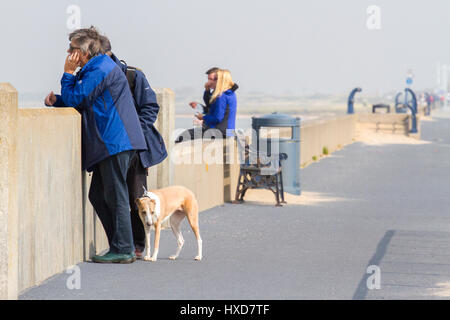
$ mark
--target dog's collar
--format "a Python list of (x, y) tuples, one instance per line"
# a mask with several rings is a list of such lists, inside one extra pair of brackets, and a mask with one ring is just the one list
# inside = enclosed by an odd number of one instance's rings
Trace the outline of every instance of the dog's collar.
[[(159, 218), (160, 212), (160, 200), (158, 196), (154, 193), (150, 192), (146, 190), (145, 189), (144, 195), (142, 196), (147, 197), (155, 201), (155, 212), (156, 220)], [(152, 222), (156, 223), (156, 221), (154, 221)]]

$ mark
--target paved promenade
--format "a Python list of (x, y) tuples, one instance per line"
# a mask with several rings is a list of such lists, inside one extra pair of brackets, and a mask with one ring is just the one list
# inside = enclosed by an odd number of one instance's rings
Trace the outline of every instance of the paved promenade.
[[(423, 144), (400, 144), (368, 145), (358, 141), (301, 170), (301, 183), (304, 194), (318, 194), (324, 200), (301, 205), (289, 204), (281, 208), (253, 203), (238, 205), (226, 204), (201, 213), (200, 220), (204, 259), (200, 263), (192, 260), (196, 253), (196, 239), (185, 220), (182, 229), (186, 242), (177, 262), (167, 259), (176, 249), (175, 238), (170, 230), (162, 232), (159, 259), (156, 263), (140, 261), (127, 265), (105, 265), (81, 262), (81, 289), (67, 289), (66, 282), (70, 275), (65, 273), (55, 276), (41, 285), (23, 292), (19, 299), (349, 299), (450, 299), (450, 112), (435, 111), (432, 121), (422, 121), (422, 140), (430, 142)], [(369, 289), (367, 285), (367, 268), (370, 264), (380, 269), (380, 289)]]

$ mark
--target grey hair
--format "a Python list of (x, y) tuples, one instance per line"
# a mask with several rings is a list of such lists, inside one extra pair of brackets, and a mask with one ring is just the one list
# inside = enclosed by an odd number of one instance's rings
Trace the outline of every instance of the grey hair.
[(101, 36), (95, 27), (91, 26), (90, 28), (80, 29), (76, 30), (69, 35), (69, 40), (75, 42), (80, 48), (83, 53), (89, 53), (89, 59), (98, 55), (102, 53), (102, 49)]
[(102, 54), (106, 54), (110, 55), (112, 50), (110, 41), (106, 36), (102, 35), (100, 36), (101, 50)]

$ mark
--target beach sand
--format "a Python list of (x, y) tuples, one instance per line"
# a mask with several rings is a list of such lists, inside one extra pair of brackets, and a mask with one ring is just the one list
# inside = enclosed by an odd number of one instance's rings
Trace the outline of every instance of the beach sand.
[[(351, 201), (351, 199), (333, 197), (323, 193), (304, 191), (303, 190), (301, 195), (293, 195), (285, 192), (285, 200), (288, 204), (282, 204), (287, 206), (292, 205), (317, 206), (323, 203), (328, 202), (347, 201)], [(275, 196), (272, 191), (263, 189), (249, 189), (246, 193), (244, 199), (246, 203), (254, 205), (264, 205), (264, 206), (276, 204)]]

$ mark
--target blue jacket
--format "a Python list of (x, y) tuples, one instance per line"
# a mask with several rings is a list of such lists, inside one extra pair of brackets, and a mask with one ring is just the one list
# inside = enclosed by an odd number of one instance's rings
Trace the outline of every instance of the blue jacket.
[[(147, 168), (162, 162), (167, 156), (167, 152), (163, 138), (154, 126), (154, 122), (156, 121), (160, 108), (157, 102), (155, 93), (148, 82), (143, 72), (138, 69), (135, 69), (135, 85), (134, 92), (132, 92), (135, 104), (135, 106), (141, 125), (146, 143), (147, 149), (139, 152), (140, 159), (143, 167)], [(127, 65), (123, 63), (114, 55), (110, 56), (126, 75), (127, 69)]]
[(237, 101), (235, 92), (231, 89), (229, 89), (220, 96), (210, 105), (210, 109), (207, 115), (206, 114), (203, 118), (204, 123), (210, 128), (216, 128), (220, 130), (225, 136), (225, 131), (227, 136), (231, 136), (234, 134), (230, 131), (235, 129), (235, 125), (237, 106)]
[[(203, 114), (208, 114), (210, 105), (210, 99), (212, 95), (213, 91), (207, 90), (205, 90), (203, 96), (203, 100), (205, 104), (205, 105), (203, 108)], [(234, 91), (235, 92), (239, 87), (235, 82), (233, 86), (230, 90)]]
[(96, 164), (111, 156), (127, 150), (146, 150), (146, 144), (138, 116), (134, 107), (133, 98), (130, 91), (127, 79), (122, 71), (108, 55), (101, 55), (93, 58), (78, 72), (77, 76), (65, 72), (61, 80), (61, 96), (54, 106), (74, 106), (82, 115), (82, 126), (83, 168), (91, 172)]

